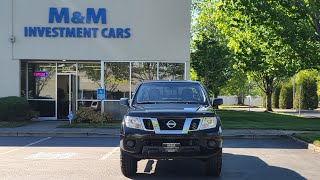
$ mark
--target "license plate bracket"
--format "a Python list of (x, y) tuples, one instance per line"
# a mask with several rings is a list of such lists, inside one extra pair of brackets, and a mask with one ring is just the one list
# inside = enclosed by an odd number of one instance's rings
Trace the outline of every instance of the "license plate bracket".
[(164, 153), (165, 152), (178, 152), (178, 151), (181, 146), (181, 144), (179, 143), (163, 143), (162, 145)]

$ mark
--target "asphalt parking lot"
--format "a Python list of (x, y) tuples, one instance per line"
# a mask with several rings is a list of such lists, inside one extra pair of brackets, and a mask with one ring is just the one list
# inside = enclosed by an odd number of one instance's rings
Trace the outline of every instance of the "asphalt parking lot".
[[(119, 138), (71, 138), (29, 137), (0, 137), (0, 179), (108, 179), (128, 179), (121, 175), (119, 160)], [(282, 139), (225, 139), (224, 144), (223, 167), (221, 177), (216, 179), (282, 179), (320, 179), (320, 154), (308, 150), (288, 139), (280, 138)], [(139, 162), (138, 167), (138, 175), (133, 179), (213, 179), (204, 175), (203, 165), (200, 161), (194, 160), (168, 161), (144, 160)]]

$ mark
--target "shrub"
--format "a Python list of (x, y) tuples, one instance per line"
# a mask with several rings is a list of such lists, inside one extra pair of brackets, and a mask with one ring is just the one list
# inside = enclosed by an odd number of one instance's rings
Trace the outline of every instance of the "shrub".
[(110, 112), (104, 112), (104, 120), (107, 122), (111, 122), (109, 123), (114, 122), (116, 121), (116, 119), (112, 113)]
[(294, 107), (297, 109), (299, 108), (299, 102), (300, 86), (301, 88), (301, 109), (316, 109), (318, 106), (317, 84), (317, 78), (318, 72), (315, 70), (306, 70), (299, 72), (297, 75), (297, 83), (295, 95)]
[(33, 111), (25, 98), (19, 97), (9, 96), (11, 97), (6, 97), (0, 98), (0, 121), (26, 121), (30, 120), (37, 115), (37, 112)]
[(275, 108), (279, 108), (279, 101), (280, 91), (281, 87), (279, 86), (275, 88), (272, 94), (272, 107)]
[(111, 122), (115, 121), (115, 120), (114, 116), (110, 113), (109, 112), (105, 112), (103, 116), (100, 112), (96, 112), (94, 109), (90, 108), (83, 108), (81, 109), (80, 109), (75, 113), (73, 121), (74, 124), (85, 123), (104, 123)]
[(282, 109), (289, 109), (293, 108), (293, 87), (292, 82), (288, 82), (284, 84), (281, 87), (279, 98), (279, 107)]
[(301, 85), (297, 87), (296, 89), (295, 96), (295, 102), (294, 104), (296, 109), (300, 108), (299, 107), (299, 102), (300, 86), (301, 86), (302, 90), (301, 93), (301, 109), (316, 109), (318, 106), (317, 86), (316, 80), (312, 79), (304, 79), (301, 84)]

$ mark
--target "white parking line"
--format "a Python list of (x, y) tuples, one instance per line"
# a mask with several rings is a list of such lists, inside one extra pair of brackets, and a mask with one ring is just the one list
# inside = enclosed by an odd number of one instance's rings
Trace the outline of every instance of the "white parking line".
[(74, 156), (78, 154), (79, 153), (69, 152), (52, 153), (44, 152), (38, 152), (38, 153), (30, 155), (30, 156), (23, 158), (26, 159), (37, 159), (35, 160), (44, 159), (50, 160), (55, 159), (69, 159)]
[(102, 160), (106, 160), (108, 158), (120, 148), (118, 145), (117, 147), (116, 147), (111, 151), (105, 155), (101, 158), (99, 159)]
[(10, 153), (24, 148), (27, 147), (34, 145), (41, 142), (49, 139), (53, 137), (46, 137), (48, 138), (44, 138), (32, 143), (25, 145), (25, 146), (14, 149), (11, 150), (6, 152), (0, 153), (0, 155), (2, 155)]

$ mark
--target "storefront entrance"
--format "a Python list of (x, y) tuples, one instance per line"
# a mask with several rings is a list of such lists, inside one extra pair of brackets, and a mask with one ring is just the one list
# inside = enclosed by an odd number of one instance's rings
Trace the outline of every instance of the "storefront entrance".
[(71, 112), (75, 113), (76, 109), (76, 76), (72, 74), (57, 74), (57, 118), (60, 119), (68, 119), (67, 117), (70, 112)]
[[(185, 63), (149, 62), (136, 62), (132, 61), (122, 62), (105, 62), (101, 61), (91, 62), (73, 62), (33, 61), (21, 60), (21, 96), (26, 97), (33, 110), (39, 112), (39, 120), (66, 120), (69, 113), (81, 109), (89, 108), (106, 113), (112, 113), (115, 118), (119, 120), (122, 119), (128, 108), (119, 104), (120, 99), (124, 97), (131, 98), (131, 94), (139, 82), (146, 80), (179, 80), (186, 79), (186, 67)], [(106, 93), (105, 100), (101, 103), (97, 103), (97, 89), (105, 87)]]

